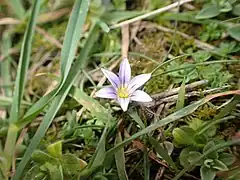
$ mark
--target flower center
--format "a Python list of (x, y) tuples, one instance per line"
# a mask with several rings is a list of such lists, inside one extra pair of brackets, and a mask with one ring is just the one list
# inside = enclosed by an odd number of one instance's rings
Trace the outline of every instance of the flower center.
[(117, 94), (120, 98), (128, 98), (129, 96), (129, 95), (128, 91), (126, 87), (120, 87), (119, 89), (118, 87)]

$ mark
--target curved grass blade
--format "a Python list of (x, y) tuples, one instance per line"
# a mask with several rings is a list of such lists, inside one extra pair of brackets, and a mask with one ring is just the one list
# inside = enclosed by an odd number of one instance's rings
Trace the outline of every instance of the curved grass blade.
[[(8, 31), (4, 31), (2, 38), (2, 46), (1, 51), (3, 56), (7, 58), (0, 64), (1, 70), (2, 83), (5, 84), (11, 84), (10, 65), (10, 63), (12, 59), (10, 55), (8, 55), (8, 53), (11, 47), (11, 36)], [(7, 87), (5, 87), (4, 92), (4, 94), (8, 97), (12, 96), (12, 92), (11, 88)]]
[(17, 122), (19, 114), (19, 110), (21, 101), (23, 96), (24, 89), (26, 80), (27, 72), (29, 66), (31, 49), (31, 45), (35, 28), (37, 16), (39, 12), (41, 3), (41, 0), (36, 0), (33, 6), (33, 7), (29, 23), (25, 32), (21, 50), (19, 62), (15, 84), (14, 92), (13, 97), (13, 102), (10, 114), (10, 122), (13, 123)]
[(68, 75), (74, 59), (78, 44), (79, 41), (81, 37), (81, 34), (87, 13), (88, 12), (86, 7), (88, 7), (90, 2), (89, 0), (82, 0), (81, 3), (75, 3), (75, 6), (72, 11), (68, 26), (67, 27), (66, 34), (64, 38), (63, 48), (61, 52), (61, 74), (63, 84)]
[[(81, 0), (83, 1), (78, 0), (75, 4), (68, 24), (66, 33), (61, 54), (61, 69), (65, 71), (62, 72), (62, 80), (57, 89), (54, 90), (50, 93), (37, 101), (26, 113), (21, 121), (21, 126), (23, 126), (29, 123), (33, 118), (37, 116), (47, 104), (49, 104), (58, 93), (64, 84), (69, 73), (75, 54), (77, 47), (79, 41), (81, 36), (80, 34), (83, 28), (84, 22), (86, 18), (88, 9), (89, 1), (87, 0)], [(74, 72), (76, 73), (80, 70), (78, 70)]]
[[(116, 164), (118, 173), (119, 179), (124, 180), (128, 180), (127, 174), (126, 172), (125, 163), (124, 148), (121, 148), (120, 150), (116, 152), (115, 157)], [(122, 142), (122, 139), (121, 134), (119, 131), (116, 136), (115, 143), (117, 144)]]
[[(16, 175), (13, 178), (13, 180), (18, 180), (21, 176), (23, 172), (25, 167), (30, 159), (31, 155), (33, 152), (37, 147), (41, 140), (44, 136), (53, 119), (60, 108), (62, 104), (69, 92), (72, 86), (75, 79), (78, 75), (81, 69), (86, 63), (89, 53), (91, 50), (93, 46), (99, 35), (98, 28), (94, 28), (91, 32), (86, 42), (84, 47), (81, 51), (76, 63), (72, 66), (72, 68), (63, 86), (53, 101), (37, 131), (32, 139), (30, 144), (27, 149), (21, 161), (18, 166), (16, 171)], [(80, 3), (80, 1), (76, 1), (76, 3)], [(89, 7), (85, 7), (86, 10)]]
[[(39, 12), (40, 8), (41, 0), (36, 0), (34, 3), (32, 11), (28, 25), (24, 35), (23, 43), (21, 49), (20, 57), (19, 62), (15, 84), (13, 96), (13, 101), (10, 113), (10, 117), (9, 120), (10, 124), (13, 124), (17, 122), (19, 117), (20, 106), (23, 95), (27, 73), (28, 68), (29, 66), (31, 49), (31, 45), (35, 28), (37, 16)], [(16, 128), (10, 129), (14, 126), (9, 126), (4, 152), (10, 163), (11, 161), (12, 155), (15, 148), (14, 147), (15, 145), (17, 132), (13, 132), (18, 130)], [(10, 164), (7, 168), (8, 170), (9, 168)]]
[(190, 114), (195, 111), (198, 107), (204, 104), (214, 98), (227, 95), (236, 94), (240, 94), (240, 90), (236, 90), (234, 91), (230, 91), (222, 93), (215, 94), (213, 95), (209, 95), (202, 99), (195, 102), (194, 103), (187, 106), (178, 111), (175, 112), (155, 123), (143, 129), (137, 133), (132, 135), (131, 137), (125, 140), (118, 144), (114, 147), (106, 152), (106, 157), (110, 157), (115, 154), (116, 151), (128, 144), (133, 140), (137, 138), (142, 135), (146, 134), (155, 130), (161, 127), (177, 120)]

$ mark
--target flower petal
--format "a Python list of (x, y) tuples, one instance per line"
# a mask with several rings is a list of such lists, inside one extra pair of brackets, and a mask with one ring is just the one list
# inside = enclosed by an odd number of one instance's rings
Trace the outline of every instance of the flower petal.
[(131, 95), (130, 100), (141, 102), (151, 102), (152, 100), (152, 99), (146, 92), (139, 90), (135, 90), (137, 91), (133, 92), (132, 97)]
[(115, 89), (112, 87), (105, 87), (101, 89), (95, 93), (96, 96), (102, 98), (116, 99), (117, 98)]
[(101, 69), (104, 74), (110, 82), (114, 88), (118, 88), (118, 87), (120, 83), (119, 77), (115, 74), (112, 72), (105, 69)]
[(127, 111), (129, 102), (130, 100), (130, 98), (118, 98), (118, 103), (119, 103), (121, 107), (124, 112)]
[(131, 80), (128, 86), (128, 89), (130, 94), (133, 93), (133, 92), (144, 84), (151, 78), (151, 74), (150, 73), (148, 74), (142, 74), (135, 77)]
[(124, 84), (128, 84), (131, 78), (131, 68), (129, 62), (127, 58), (124, 58), (120, 65), (119, 73), (119, 77), (121, 82), (121, 84), (126, 85)]

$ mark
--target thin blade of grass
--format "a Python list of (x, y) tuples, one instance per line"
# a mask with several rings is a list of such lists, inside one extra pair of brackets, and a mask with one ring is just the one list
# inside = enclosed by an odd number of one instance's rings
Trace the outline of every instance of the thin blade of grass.
[(35, 28), (37, 16), (39, 12), (41, 3), (41, 0), (36, 0), (33, 6), (33, 7), (29, 23), (25, 32), (21, 50), (19, 62), (15, 84), (14, 92), (13, 97), (13, 102), (10, 114), (10, 123), (14, 123), (18, 120), (20, 104), (22, 99), (26, 80), (28, 67), (29, 66), (31, 49), (31, 45)]
[(139, 116), (136, 110), (132, 110), (134, 111), (130, 111), (129, 114), (132, 119), (139, 125), (142, 130), (143, 128), (144, 130), (145, 126), (143, 122)]
[[(91, 50), (93, 46), (99, 35), (98, 28), (94, 28), (90, 34), (86, 42), (84, 47), (81, 51), (76, 63), (73, 65), (71, 71), (70, 71), (67, 79), (66, 79), (65, 83), (61, 89), (58, 94), (54, 99), (44, 118), (37, 131), (32, 139), (30, 144), (27, 149), (21, 161), (18, 166), (16, 171), (16, 175), (14, 176), (13, 180), (18, 180), (23, 172), (25, 167), (30, 159), (31, 155), (33, 152), (37, 147), (41, 140), (44, 136), (53, 119), (60, 108), (64, 100), (68, 94), (72, 86), (75, 79), (78, 75), (81, 69), (86, 63), (89, 53)], [(79, 4), (79, 1), (75, 2)]]
[[(34, 3), (32, 11), (28, 25), (24, 35), (23, 43), (21, 49), (20, 57), (19, 62), (15, 84), (13, 96), (13, 102), (11, 108), (9, 120), (9, 124), (13, 124), (17, 122), (19, 117), (20, 106), (23, 95), (24, 88), (27, 75), (27, 72), (30, 60), (31, 46), (32, 41), (35, 27), (36, 23), (37, 16), (39, 12), (41, 3), (41, 0), (36, 0)], [(14, 126), (9, 126), (6, 142), (5, 143), (4, 152), (10, 163), (15, 148), (14, 147), (15, 145), (17, 132), (13, 132), (18, 130), (16, 129), (18, 128), (11, 128)], [(10, 167), (11, 166), (7, 166), (6, 170), (7, 172)]]
[[(127, 174), (126, 172), (125, 163), (124, 148), (121, 148), (120, 150), (116, 152), (115, 157), (116, 164), (117, 168), (118, 174), (119, 179), (124, 180), (128, 180)], [(122, 141), (121, 133), (119, 131), (116, 136), (115, 143), (116, 144), (121, 143)]]
[(174, 113), (173, 113), (159, 121), (153, 124), (140, 131), (139, 132), (134, 134), (129, 138), (118, 144), (114, 147), (106, 152), (106, 157), (108, 157), (108, 158), (115, 154), (116, 151), (128, 144), (133, 140), (137, 138), (142, 135), (146, 134), (155, 130), (161, 127), (177, 120), (190, 114), (195, 111), (198, 107), (204, 104), (214, 98), (226, 95), (235, 94), (240, 94), (240, 90), (235, 90), (237, 91), (230, 91), (222, 93), (214, 94), (215, 95), (210, 95), (202, 99), (197, 101), (190, 105), (189, 105)]
[(22, 20), (23, 18), (24, 20), (25, 12), (25, 11), (21, 0), (10, 0), (10, 1), (9, 3), (12, 8), (12, 9), (14, 13), (18, 18)]
[(160, 143), (156, 142), (158, 141), (152, 137), (149, 136), (149, 141), (155, 149), (156, 151), (162, 158), (164, 160), (175, 170), (177, 171), (178, 169), (176, 165), (169, 154), (168, 155), (168, 151), (161, 146)]
[(75, 3), (75, 7), (73, 8), (69, 22), (67, 28), (64, 39), (63, 48), (61, 52), (61, 74), (63, 83), (66, 79), (69, 73), (69, 71), (72, 65), (77, 48), (79, 40), (80, 40), (82, 31), (86, 16), (87, 16), (88, 8), (90, 1), (88, 0), (82, 0), (81, 3)]
[[(2, 46), (1, 51), (3, 56), (7, 58), (1, 63), (1, 71), (2, 83), (5, 84), (11, 84), (11, 78), (10, 67), (10, 63), (12, 59), (8, 53), (11, 47), (11, 38), (10, 34), (6, 31), (3, 33), (2, 40)], [(4, 92), (4, 94), (8, 97), (12, 96), (12, 92), (11, 88), (7, 87), (5, 87)]]
[(183, 80), (183, 81), (180, 88), (178, 95), (178, 97), (176, 105), (176, 110), (179, 110), (183, 108), (184, 107), (185, 95), (185, 80)]
[[(79, 1), (75, 4), (67, 27), (67, 31), (65, 37), (61, 54), (61, 69), (65, 69), (63, 74), (62, 72), (62, 80), (57, 89), (53, 90), (52, 92), (38, 100), (26, 113), (21, 121), (21, 126), (23, 126), (27, 124), (35, 117), (39, 114), (46, 105), (50, 103), (60, 90), (64, 84), (65, 82), (74, 58), (77, 47), (77, 43), (79, 42), (81, 36), (80, 34), (83, 28), (84, 22), (85, 21), (88, 9), (89, 1), (87, 0), (82, 0), (84, 1), (77, 0)], [(79, 72), (75, 69), (75, 73)]]
[[(144, 180), (149, 180), (150, 178), (150, 168), (149, 159), (149, 155), (148, 150), (146, 146), (144, 146), (144, 152), (143, 150), (144, 160)], [(147, 137), (145, 137), (144, 142), (145, 145), (147, 142)]]

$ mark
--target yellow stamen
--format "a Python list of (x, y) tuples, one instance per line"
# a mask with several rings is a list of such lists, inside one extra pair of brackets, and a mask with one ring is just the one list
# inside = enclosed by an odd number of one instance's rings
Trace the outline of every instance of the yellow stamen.
[(126, 87), (120, 87), (119, 89), (118, 87), (117, 95), (121, 98), (128, 98), (129, 96), (129, 95), (128, 91)]

